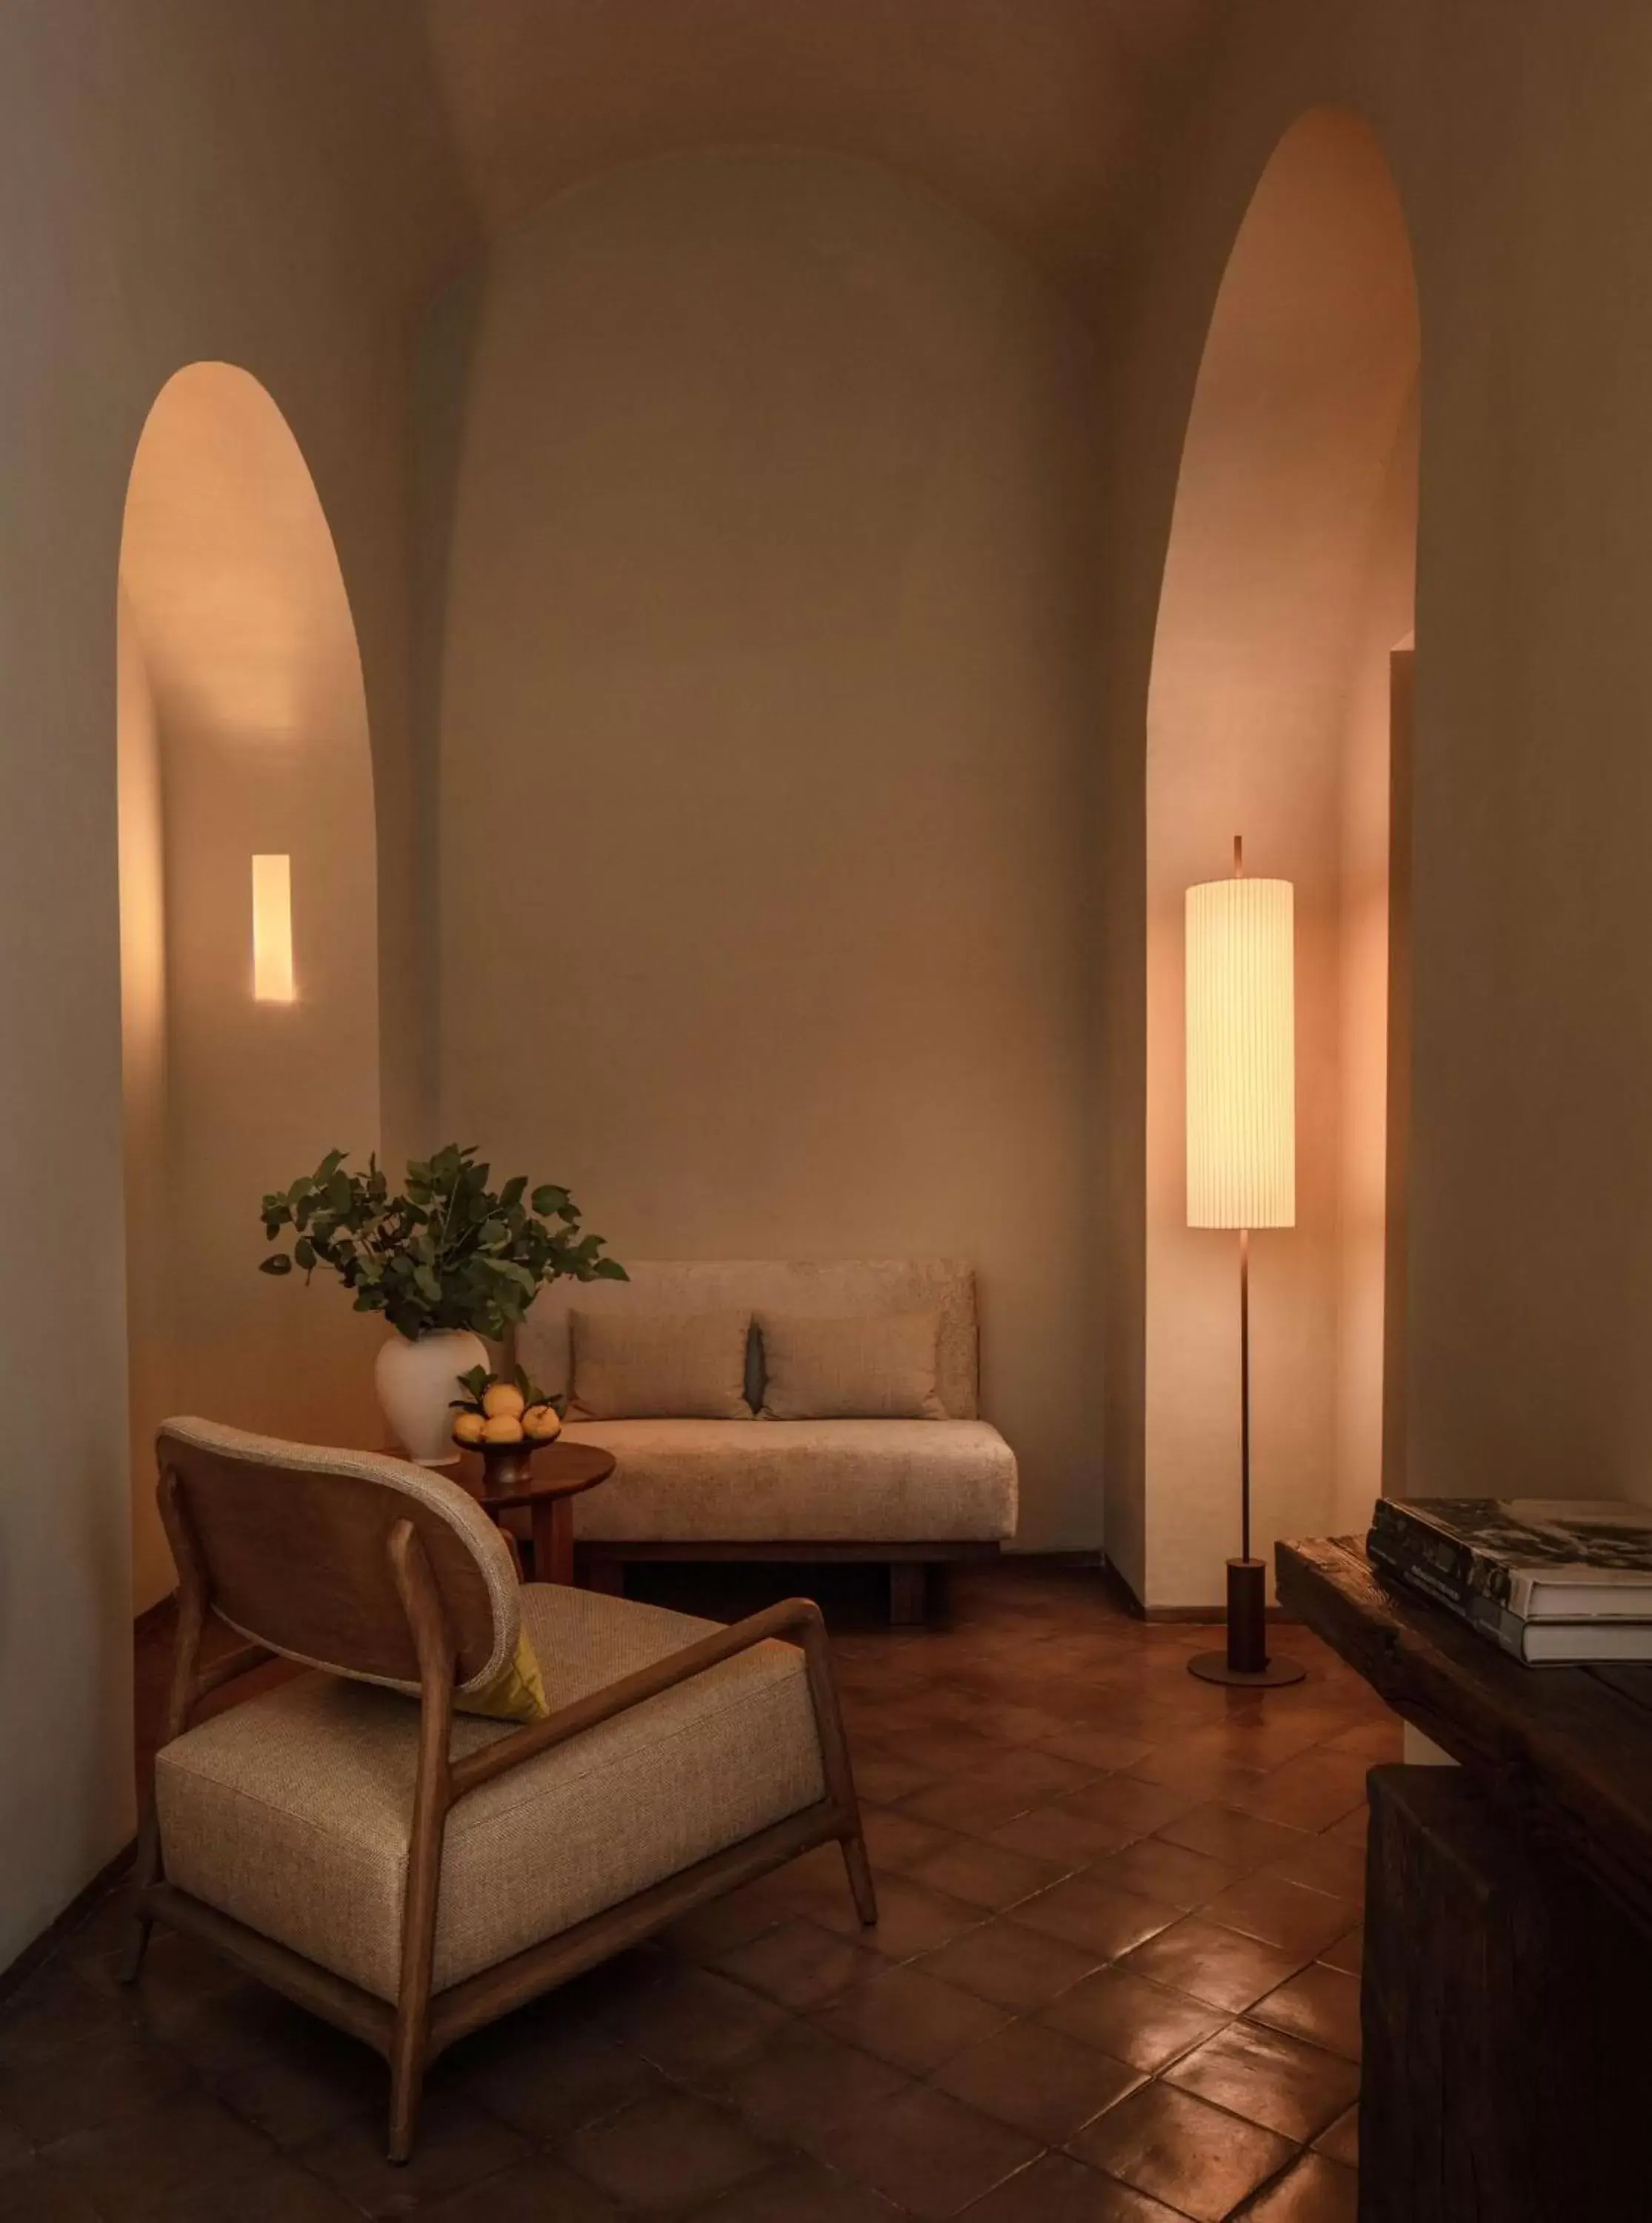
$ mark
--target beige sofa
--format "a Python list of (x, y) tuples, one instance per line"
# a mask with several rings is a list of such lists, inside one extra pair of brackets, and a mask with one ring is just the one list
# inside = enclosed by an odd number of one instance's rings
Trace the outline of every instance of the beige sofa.
[[(630, 1264), (627, 1283), (558, 1284), (540, 1295), (518, 1335), (518, 1356), (547, 1392), (565, 1392), (570, 1381), (569, 1312), (629, 1307), (642, 1314), (732, 1310), (840, 1319), (934, 1311), (939, 1319), (934, 1400), (944, 1416), (930, 1419), (616, 1419), (569, 1421), (567, 1439), (605, 1445), (619, 1462), (609, 1482), (575, 1501), (581, 1559), (594, 1587), (620, 1590), (625, 1562), (647, 1559), (846, 1559), (889, 1562), (893, 1618), (914, 1621), (927, 1609), (930, 1570), (950, 1560), (994, 1555), (1017, 1527), (1017, 1473), (1014, 1455), (996, 1429), (978, 1416), (977, 1332), (973, 1270), (953, 1261), (646, 1263)], [(754, 1336), (750, 1392), (754, 1407), (761, 1403), (761, 1342)]]

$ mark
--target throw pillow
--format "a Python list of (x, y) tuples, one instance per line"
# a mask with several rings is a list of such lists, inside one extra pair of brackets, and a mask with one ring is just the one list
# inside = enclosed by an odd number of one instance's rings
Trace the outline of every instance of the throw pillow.
[(455, 1692), (454, 1704), (458, 1710), (506, 1721), (527, 1722), (547, 1718), (550, 1710), (545, 1695), (539, 1663), (525, 1629), (520, 1633), (514, 1657), (487, 1683), (476, 1691)]
[(843, 1418), (945, 1418), (937, 1391), (939, 1315), (936, 1311), (836, 1319), (759, 1313), (757, 1319), (763, 1346), (766, 1385), (762, 1416), (769, 1419)]
[(570, 1418), (600, 1420), (629, 1417), (751, 1419), (745, 1393), (746, 1347), (751, 1321), (750, 1311), (721, 1310), (692, 1313), (650, 1313), (626, 1309), (583, 1311), (570, 1310), (571, 1382)]

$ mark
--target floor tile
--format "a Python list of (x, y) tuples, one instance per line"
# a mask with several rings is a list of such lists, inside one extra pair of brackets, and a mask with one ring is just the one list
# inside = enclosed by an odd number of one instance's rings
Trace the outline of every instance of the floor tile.
[(969, 2208), (966, 2223), (1184, 2223), (1172, 2210), (1063, 2153), (1046, 2153)]
[(1092, 1869), (1069, 1879), (1014, 1909), (1016, 1922), (1092, 1952), (1097, 1961), (1109, 1961), (1121, 1955), (1178, 1920), (1180, 1910), (1102, 1881)]
[[(166, 2223), (359, 2223), (361, 2211), (332, 2188), (286, 2156), (260, 2166), (248, 2175), (189, 2188), (167, 2199), (157, 2214)], [(490, 2210), (497, 2223), (511, 2223), (509, 2209)], [(587, 2223), (576, 2209), (567, 2218), (567, 2223)], [(420, 2207), (421, 2219), (438, 2212)], [(607, 2219), (591, 2217), (588, 2223), (606, 2223)], [(125, 2211), (110, 2209), (111, 2216)]]
[(1358, 2194), (1355, 2172), (1317, 2153), (1306, 2155), (1244, 2211), (1245, 2223), (1357, 2223)]
[(418, 2134), (410, 2161), (393, 2166), (386, 2158), (386, 2124), (383, 2116), (359, 2119), (296, 2150), (292, 2157), (372, 2217), (399, 2215), (418, 2203), (466, 2188), (526, 2157), (531, 2150), (526, 2139), (455, 2089), (427, 2094), (419, 2113)]
[(905, 2070), (922, 2075), (1001, 2026), (1008, 2018), (1006, 2007), (945, 1979), (938, 1970), (903, 1966), (883, 1972), (856, 1988), (815, 2019), (829, 2035), (869, 2051)]
[(929, 1956), (921, 1963), (925, 1971), (1016, 2012), (1030, 2012), (1069, 1987), (1100, 1963), (1100, 1955), (1021, 1924), (1012, 1918), (1002, 1916)]
[(110, 2027), (73, 2053), (70, 2062), (56, 2056), (0, 2072), (0, 2125), (9, 2125), (32, 2146), (43, 2146), (76, 2132), (89, 2131), (102, 2124), (147, 2113), (199, 2088), (189, 2064), (163, 2048), (148, 2044), (111, 2018)]
[(867, 1948), (804, 1919), (795, 1918), (725, 1955), (718, 1965), (720, 1972), (797, 2012), (824, 2005), (873, 1972), (878, 1965), (877, 1956)]
[(1229, 2018), (1222, 2011), (1146, 1981), (1116, 1966), (1096, 1971), (1040, 2009), (1039, 2020), (1087, 2043), (1144, 2072), (1153, 2073), (1224, 2028)]
[(542, 2142), (552, 2141), (662, 2089), (662, 2077), (639, 2054), (578, 2025), (561, 2027), (553, 2023), (516, 2028), (515, 2017), (468, 2042), (451, 2061), (455, 2081), (484, 2108), (529, 2138)]
[(1160, 2081), (1141, 2086), (1071, 2141), (1076, 2156), (1202, 2223), (1220, 2223), (1248, 2195), (1285, 2165), (1294, 2151), (1287, 2140)]
[(811, 1918), (889, 1960), (902, 1961), (936, 1949), (988, 1918), (985, 1908), (920, 1880), (919, 1869), (902, 1874), (886, 1874), (876, 1878), (879, 1920), (873, 1926), (862, 1925), (852, 1900), (845, 1893), (840, 1900), (813, 1908)]
[(1068, 1810), (1082, 1817), (1110, 1823), (1129, 1833), (1132, 1838), (1160, 1830), (1200, 1804), (1200, 1798), (1163, 1785), (1147, 1783), (1128, 1775), (1104, 1776), (1065, 1799)]
[[(746, 2182), (695, 2213), (693, 2223), (898, 2223), (902, 2213), (873, 2189), (809, 2158), (801, 2158)], [(541, 2223), (563, 2223), (560, 2214), (546, 2214)]]
[(1365, 1898), (1366, 1858), (1364, 1848), (1322, 1835), (1308, 1837), (1262, 1871), (1324, 1892), (1360, 1907)]
[(1328, 2127), (1358, 2096), (1360, 2073), (1355, 2063), (1279, 2031), (1238, 2020), (1163, 2071), (1165, 2081), (1298, 2143), (1308, 2142)]
[(1253, 1869), (1282, 1859), (1302, 1843), (1306, 1832), (1219, 1804), (1212, 1803), (1196, 1807), (1159, 1827), (1156, 1832), (1168, 1842), (1205, 1854), (1239, 1869)]
[(1359, 2107), (1357, 2102), (1313, 2141), (1315, 2150), (1351, 2169), (1357, 2169), (1359, 2158)]
[(866, 1754), (856, 1748), (853, 1753), (853, 1771), (858, 1796), (870, 1802), (892, 1804), (934, 1779), (933, 1773), (902, 1753), (882, 1750)]
[(1102, 1726), (1071, 1725), (1040, 1741), (1040, 1748), (1095, 1770), (1107, 1773), (1128, 1770), (1153, 1748), (1146, 1741)]
[(575, 2133), (559, 2145), (556, 2157), (619, 2207), (648, 2216), (702, 2205), (771, 2166), (776, 2150), (755, 2138), (732, 2113), (685, 2092), (669, 2092), (641, 2102)]
[(1140, 2072), (1055, 2029), (1026, 2020), (1016, 2022), (948, 2061), (931, 2079), (937, 2088), (1046, 2144), (1059, 2144), (1140, 2081)]
[[(419, 2223), (629, 2223), (622, 2210), (581, 2178), (547, 2157), (537, 2156), (486, 2178), (462, 2191), (415, 2209)], [(248, 2223), (238, 2211), (230, 2223)], [(285, 2223), (285, 2218), (273, 2217), (269, 2223)]]
[(1228, 1803), (1258, 1816), (1316, 1832), (1365, 1806), (1367, 1764), (1354, 1756), (1316, 1748), (1282, 1764), (1259, 1779), (1256, 1785), (1232, 1794)]
[(1360, 1988), (1359, 1978), (1316, 1962), (1259, 2000), (1249, 2010), (1252, 2018), (1326, 2048), (1357, 2062), (1361, 2056)]
[(1137, 1834), (1126, 1825), (1073, 1812), (1067, 1805), (1058, 1804), (1034, 1806), (988, 1833), (986, 1842), (1033, 1856), (1070, 1871), (1131, 1844)]
[(798, 2024), (747, 2060), (728, 2078), (722, 2093), (760, 2138), (807, 2146), (820, 2130), (850, 2114), (893, 2097), (908, 2081), (901, 2068), (812, 2024)]
[(1354, 1929), (1316, 1956), (1324, 1965), (1357, 1977), (1362, 1974), (1364, 1932), (1362, 1925)]
[(763, 2044), (789, 2018), (774, 2001), (717, 1972), (677, 1965), (658, 1982), (629, 2001), (612, 2025), (613, 2036), (673, 2078), (690, 2081), (726, 2068)]
[(1240, 1880), (1242, 1873), (1215, 1860), (1158, 1837), (1147, 1836), (1095, 1862), (1090, 1871), (1100, 1880), (1186, 1912), (1194, 1911)]
[(1259, 1939), (1303, 1958), (1317, 1952), (1344, 1935), (1357, 1918), (1357, 1910), (1345, 1901), (1276, 1876), (1253, 1873), (1205, 1904), (1201, 1910), (1203, 1918)]
[(1232, 2013), (1240, 2013), (1297, 1971), (1303, 1960), (1195, 1916), (1184, 1918), (1127, 1955), (1123, 1964), (1130, 1972)]
[(151, 2110), (72, 2133), (41, 2149), (40, 2158), (60, 2180), (91, 2206), (127, 2220), (155, 2216), (173, 2200), (248, 2174), (274, 2154), (272, 2145), (214, 2100), (204, 2096), (186, 2096)]
[(927, 1855), (940, 1850), (957, 1836), (955, 1831), (934, 1826), (901, 1807), (886, 1808), (866, 1804), (862, 1809), (863, 1830), (872, 1864), (876, 1869), (904, 1872)]
[(1064, 1866), (973, 1838), (961, 1838), (957, 1844), (923, 1857), (908, 1872), (914, 1880), (989, 1912), (997, 1912), (1035, 1894), (1061, 1879)]
[(1037, 2156), (1039, 2143), (931, 2088), (917, 2087), (883, 2106), (867, 2111), (839, 2126), (820, 2157), (860, 2179), (913, 2214), (938, 2223), (954, 2215)]

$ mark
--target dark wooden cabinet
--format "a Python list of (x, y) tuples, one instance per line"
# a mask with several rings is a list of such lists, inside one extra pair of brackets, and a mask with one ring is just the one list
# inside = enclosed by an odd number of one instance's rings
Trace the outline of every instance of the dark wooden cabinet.
[(1584, 2223), (1652, 2217), (1652, 1668), (1523, 1668), (1439, 1610), (1386, 1584), (1351, 1541), (1279, 1546), (1280, 1601), (1354, 1665), (1395, 1709), (1462, 1763), (1460, 1768), (1390, 1767), (1372, 1771), (1363, 1997), (1360, 2223)]

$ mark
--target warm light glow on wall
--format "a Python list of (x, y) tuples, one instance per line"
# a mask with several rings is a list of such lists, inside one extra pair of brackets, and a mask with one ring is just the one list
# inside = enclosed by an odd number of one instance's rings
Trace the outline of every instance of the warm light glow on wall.
[(295, 999), (292, 949), (290, 858), (286, 855), (254, 855), (252, 860), (254, 994), (259, 1001), (290, 1002)]
[(1190, 886), (1185, 897), (1187, 1224), (1203, 1227), (1257, 1228), (1295, 1224), (1295, 1184), (1293, 888), (1288, 881), (1238, 877)]

